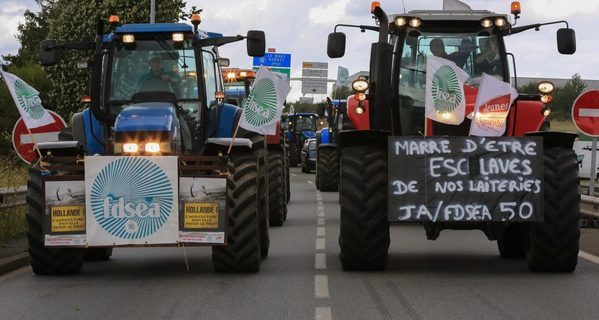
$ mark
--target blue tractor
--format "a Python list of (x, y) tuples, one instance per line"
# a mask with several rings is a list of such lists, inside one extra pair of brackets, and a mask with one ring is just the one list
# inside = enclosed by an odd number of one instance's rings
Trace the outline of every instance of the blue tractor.
[(59, 44), (56, 40), (43, 40), (40, 45), (40, 61), (45, 67), (57, 64), (64, 49), (91, 51), (89, 107), (73, 116), (68, 141), (37, 144), (42, 158), (31, 168), (28, 179), (27, 212), (29, 251), (32, 269), (37, 274), (68, 274), (81, 272), (85, 257), (104, 261), (109, 258), (113, 247), (150, 246), (211, 246), (214, 270), (226, 272), (246, 272), (258, 270), (262, 259), (267, 255), (269, 243), (267, 216), (259, 198), (266, 193), (259, 181), (260, 161), (256, 144), (244, 137), (232, 138), (242, 111), (235, 106), (223, 103), (221, 67), (229, 61), (219, 57), (218, 48), (223, 45), (246, 39), (249, 56), (264, 56), (265, 38), (263, 31), (249, 31), (246, 36), (224, 36), (198, 30), (200, 15), (192, 15), (192, 25), (173, 23), (119, 25), (118, 16), (111, 16), (107, 33), (103, 22), (98, 22), (95, 41)]
[(337, 191), (339, 180), (339, 159), (337, 141), (337, 137), (339, 132), (346, 129), (348, 120), (346, 114), (347, 103), (346, 100), (333, 99), (333, 100), (327, 98), (326, 112), (326, 116), (329, 126), (321, 129), (317, 134), (317, 149), (316, 172), (315, 182), (316, 188), (322, 191)]
[(314, 113), (291, 113), (287, 115), (287, 128), (285, 134), (285, 138), (287, 141), (289, 148), (288, 156), (289, 158), (289, 166), (294, 167), (301, 163), (301, 150), (305, 141), (316, 137), (317, 123), (318, 115)]

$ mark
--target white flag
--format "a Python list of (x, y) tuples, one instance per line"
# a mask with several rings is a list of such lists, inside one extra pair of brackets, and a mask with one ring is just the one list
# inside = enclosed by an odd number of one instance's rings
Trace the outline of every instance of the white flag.
[(512, 103), (518, 95), (517, 91), (509, 84), (485, 73), (483, 73), (474, 109), (474, 114), (470, 130), (470, 135), (477, 136), (493, 137), (503, 135), (506, 129), (506, 120)]
[(0, 70), (0, 71), (17, 107), (21, 116), (24, 121), (26, 126), (30, 129), (50, 124), (55, 122), (54, 118), (51, 115), (42, 105), (39, 96), (39, 92), (17, 76), (13, 74)]
[(335, 86), (340, 87), (345, 87), (349, 86), (348, 81), (349, 74), (349, 70), (347, 68), (340, 66), (338, 66), (337, 79), (335, 85)]
[(245, 99), (242, 106), (243, 110), (240, 121), (240, 126), (245, 129), (258, 133), (271, 135), (277, 133), (276, 127), (276, 123), (280, 120), (285, 99), (291, 88), (284, 74), (275, 73), (262, 66), (258, 70), (252, 87), (247, 99)]
[(461, 1), (457, 0), (444, 0), (443, 3), (443, 10), (452, 11), (456, 11), (463, 10), (467, 11), (472, 10), (471, 7)]
[(452, 61), (442, 58), (434, 56), (428, 56), (426, 66), (426, 86), (425, 109), (426, 117), (432, 120), (448, 124), (457, 125), (461, 124), (464, 120), (465, 106), (465, 98), (463, 86), (469, 75)]

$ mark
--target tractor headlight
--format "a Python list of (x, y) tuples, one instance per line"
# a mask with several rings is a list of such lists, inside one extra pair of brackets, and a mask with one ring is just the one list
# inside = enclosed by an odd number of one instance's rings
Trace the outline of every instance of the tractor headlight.
[(127, 44), (131, 44), (135, 42), (135, 36), (132, 34), (124, 34), (122, 38), (122, 42)]
[(365, 80), (360, 78), (352, 82), (352, 88), (357, 92), (365, 92), (368, 88), (368, 82)]
[(357, 107), (353, 110), (357, 113), (356, 114), (360, 115), (364, 113), (364, 109), (361, 107), (359, 106)]
[(404, 17), (396, 17), (394, 21), (394, 24), (395, 22), (396, 26), (401, 27), (405, 26), (408, 22), (406, 18)]
[(155, 142), (149, 142), (145, 144), (145, 151), (149, 153), (157, 153), (161, 151), (160, 144)]
[(123, 152), (130, 153), (134, 153), (138, 152), (138, 147), (137, 143), (127, 143), (123, 144)]
[(538, 91), (543, 94), (549, 94), (553, 92), (554, 88), (554, 84), (548, 81), (543, 81), (539, 83), (537, 87)]
[(182, 33), (173, 33), (172, 36), (172, 41), (176, 42), (180, 42), (184, 41), (184, 34)]
[(366, 94), (362, 92), (359, 92), (355, 94), (354, 97), (357, 101), (362, 101), (366, 100)]
[(540, 99), (544, 104), (547, 104), (553, 101), (553, 97), (550, 95), (542, 95)]
[(495, 19), (495, 25), (500, 28), (502, 28), (507, 25), (507, 21), (506, 19), (502, 17), (499, 17)]
[(481, 26), (484, 28), (488, 28), (492, 26), (493, 25), (493, 21), (489, 18), (486, 18), (481, 20)]
[(418, 18), (411, 18), (408, 23), (409, 23), (409, 26), (413, 28), (417, 28), (421, 26), (422, 22), (422, 20)]

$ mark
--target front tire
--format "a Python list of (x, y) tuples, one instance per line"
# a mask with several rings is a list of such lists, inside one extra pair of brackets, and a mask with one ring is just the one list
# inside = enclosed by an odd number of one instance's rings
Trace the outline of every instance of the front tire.
[(287, 209), (285, 201), (284, 171), (282, 159), (282, 153), (278, 151), (273, 151), (271, 150), (268, 155), (268, 174), (269, 204), (269, 222), (271, 226), (282, 226), (285, 219), (286, 211)]
[(212, 246), (212, 262), (215, 270), (219, 272), (251, 272), (258, 271), (262, 259), (260, 251), (258, 202), (257, 195), (258, 187), (257, 164), (256, 158), (252, 154), (237, 153), (230, 155), (228, 166), (229, 174), (226, 185), (226, 210), (228, 226), (227, 233), (227, 246)]
[(318, 184), (319, 182), (319, 189), (322, 191), (337, 191), (339, 182), (339, 168), (338, 149), (336, 148), (326, 147), (328, 148), (319, 148), (318, 153), (318, 157), (317, 166), (316, 170), (319, 175)]
[(40, 171), (35, 168), (31, 168), (29, 172), (27, 184), (27, 196), (26, 198), (28, 210), (26, 217), (28, 227), (27, 236), (30, 261), (33, 272), (39, 275), (75, 274), (81, 271), (84, 261), (84, 249), (80, 248), (58, 248), (46, 247), (44, 244), (43, 221), (45, 206), (45, 198), (43, 192), (43, 184)]
[(580, 231), (579, 225), (580, 205), (578, 166), (574, 151), (559, 147), (552, 147), (544, 149), (544, 223), (532, 223), (529, 229), (528, 244), (526, 252), (526, 256), (529, 269), (533, 271), (566, 272), (574, 272), (578, 259)]
[(340, 193), (341, 197), (340, 234), (339, 243), (341, 251), (340, 256), (341, 263), (344, 270), (378, 270), (385, 269), (390, 241), (389, 226), (387, 215), (387, 179), (386, 156), (385, 150), (381, 147), (370, 146), (347, 147), (341, 151), (341, 174)]

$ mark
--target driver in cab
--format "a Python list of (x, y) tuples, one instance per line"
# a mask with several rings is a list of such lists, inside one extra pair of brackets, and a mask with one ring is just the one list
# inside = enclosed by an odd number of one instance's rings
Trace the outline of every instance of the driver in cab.
[(142, 75), (139, 82), (142, 89), (142, 91), (161, 91), (159, 90), (143, 90), (149, 84), (158, 80), (162, 81), (166, 84), (172, 87), (180, 83), (180, 76), (176, 72), (170, 71), (165, 71), (162, 64), (162, 58), (159, 56), (152, 56), (148, 62), (149, 70), (148, 72)]

